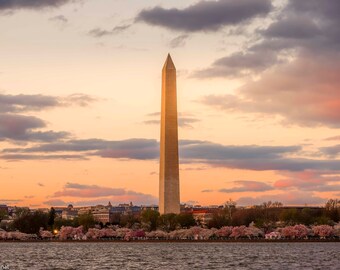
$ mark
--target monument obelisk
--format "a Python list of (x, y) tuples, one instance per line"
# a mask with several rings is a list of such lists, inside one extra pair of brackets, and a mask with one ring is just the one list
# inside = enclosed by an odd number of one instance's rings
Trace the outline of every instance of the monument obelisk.
[(179, 166), (178, 143), (178, 130), (177, 107), (176, 69), (169, 53), (168, 55), (162, 71), (162, 90), (161, 113), (161, 125), (160, 148), (160, 160), (159, 183), (159, 210), (160, 214), (176, 213), (175, 214), (180, 213), (180, 199), (179, 176)]

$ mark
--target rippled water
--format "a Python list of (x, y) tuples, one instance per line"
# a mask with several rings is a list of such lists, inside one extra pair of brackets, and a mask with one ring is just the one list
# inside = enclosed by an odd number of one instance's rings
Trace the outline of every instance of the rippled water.
[(137, 243), (114, 243), (110, 242), (96, 243), (87, 242), (81, 243), (41, 243), (0, 243), (0, 266), (7, 264), (10, 269), (34, 269), (38, 270), (57, 269), (169, 269), (268, 269), (320, 269), (325, 270), (340, 269), (340, 243)]

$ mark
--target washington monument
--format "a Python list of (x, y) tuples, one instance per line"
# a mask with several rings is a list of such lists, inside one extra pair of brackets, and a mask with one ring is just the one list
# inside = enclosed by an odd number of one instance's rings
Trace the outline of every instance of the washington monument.
[(180, 213), (179, 167), (178, 144), (178, 130), (177, 107), (176, 71), (175, 66), (169, 53), (165, 62), (162, 72), (162, 90), (161, 113), (161, 125), (160, 148), (160, 161), (159, 184), (159, 210), (160, 214), (176, 213), (176, 214)]

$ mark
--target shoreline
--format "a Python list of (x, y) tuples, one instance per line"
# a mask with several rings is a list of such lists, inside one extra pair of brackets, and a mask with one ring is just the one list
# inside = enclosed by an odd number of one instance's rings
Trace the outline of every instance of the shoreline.
[(0, 244), (3, 243), (92, 243), (151, 243), (308, 243), (308, 242), (312, 243), (321, 242), (319, 243), (332, 242), (339, 242), (340, 244), (340, 239), (270, 239), (272, 240), (266, 239), (233, 239), (223, 240), (225, 239), (217, 240), (212, 239), (208, 240), (188, 240), (184, 239), (182, 240), (0, 240)]

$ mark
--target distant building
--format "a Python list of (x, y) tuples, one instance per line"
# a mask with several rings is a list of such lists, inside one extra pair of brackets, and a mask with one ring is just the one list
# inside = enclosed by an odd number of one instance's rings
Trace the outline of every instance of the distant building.
[(62, 219), (71, 220), (75, 219), (74, 218), (78, 217), (78, 210), (74, 209), (73, 207), (74, 206), (70, 204), (67, 208), (63, 210), (61, 215), (62, 217)]
[(40, 211), (44, 213), (49, 213), (50, 209), (48, 208), (38, 208), (30, 211)]
[(7, 205), (0, 205), (0, 212), (4, 212), (7, 216), (9, 213), (9, 209)]
[(141, 207), (141, 212), (147, 210), (151, 210), (158, 211), (159, 209), (157, 205), (153, 205), (149, 206), (141, 206), (140, 209)]
[(94, 210), (92, 209), (95, 209), (95, 207), (88, 206), (90, 207), (81, 207), (78, 211), (78, 215), (80, 215), (90, 213)]
[(212, 220), (213, 216), (213, 212), (210, 212), (212, 211), (201, 209), (203, 210), (193, 210), (192, 213), (193, 217), (197, 223), (201, 224), (201, 225), (205, 226)]
[(113, 221), (114, 213), (109, 209), (107, 209), (103, 208), (105, 209), (100, 209), (92, 211), (92, 214), (96, 222), (102, 222), (104, 224), (108, 223), (112, 223)]
[(64, 209), (65, 211), (65, 208), (59, 207), (54, 207), (55, 211), (56, 217), (62, 217), (62, 213)]
[(117, 206), (112, 206), (111, 208), (111, 212), (114, 213), (125, 214), (125, 215), (129, 214), (138, 215), (142, 211), (142, 207), (138, 206), (134, 206), (131, 201), (129, 204), (120, 204)]

